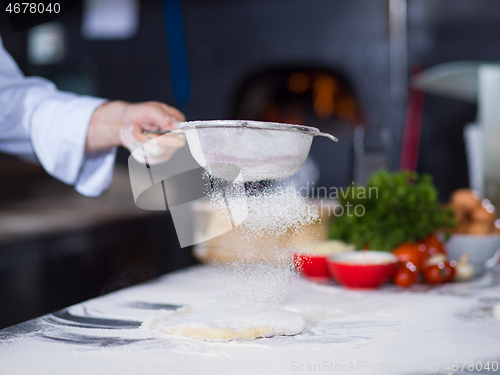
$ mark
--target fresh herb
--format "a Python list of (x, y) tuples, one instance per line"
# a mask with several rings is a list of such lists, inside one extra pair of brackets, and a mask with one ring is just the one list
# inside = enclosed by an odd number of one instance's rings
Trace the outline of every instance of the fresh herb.
[(344, 209), (342, 215), (334, 219), (331, 225), (329, 236), (333, 239), (338, 239), (354, 244), (360, 249), (367, 249), (389, 251), (403, 243), (421, 240), (438, 229), (449, 229), (455, 225), (455, 218), (452, 210), (444, 208), (437, 200), (438, 194), (432, 182), (432, 176), (425, 174), (419, 175), (415, 172), (408, 171), (390, 172), (383, 170), (371, 176), (367, 186), (351, 186), (351, 191), (344, 195), (340, 194), (339, 200)]

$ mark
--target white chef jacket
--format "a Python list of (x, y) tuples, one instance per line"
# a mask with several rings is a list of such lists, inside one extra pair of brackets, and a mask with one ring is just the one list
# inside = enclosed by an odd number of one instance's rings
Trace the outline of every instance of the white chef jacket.
[(51, 81), (38, 77), (25, 77), (13, 59), (4, 48), (0, 37), (0, 151), (26, 158), (37, 159), (49, 174), (67, 184), (74, 185), (76, 190), (83, 195), (93, 197), (101, 194), (110, 186), (117, 148), (96, 152), (85, 152), (85, 147), (88, 127), (92, 116), (96, 108), (106, 100), (103, 99), (77, 95), (72, 93), (59, 91)]

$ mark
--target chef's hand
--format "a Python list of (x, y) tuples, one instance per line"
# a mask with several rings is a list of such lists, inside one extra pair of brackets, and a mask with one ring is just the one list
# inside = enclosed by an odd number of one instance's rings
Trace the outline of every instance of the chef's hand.
[(147, 151), (149, 165), (167, 161), (176, 150), (185, 145), (185, 138), (183, 134), (176, 134), (156, 135), (146, 132), (151, 131), (172, 130), (177, 129), (179, 123), (185, 120), (184, 115), (176, 109), (165, 104), (157, 102), (148, 102), (133, 104), (120, 101), (112, 101), (103, 104), (96, 109), (91, 120), (87, 136), (86, 151), (94, 151), (101, 150), (116, 146), (123, 146), (129, 149), (140, 162), (144, 162), (143, 154), (140, 148), (144, 143)]

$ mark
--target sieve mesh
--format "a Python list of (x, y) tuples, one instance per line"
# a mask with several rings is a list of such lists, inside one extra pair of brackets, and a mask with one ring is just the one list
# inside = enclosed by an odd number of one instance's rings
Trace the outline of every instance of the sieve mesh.
[(312, 140), (315, 135), (324, 135), (336, 140), (333, 136), (321, 133), (316, 128), (294, 125), (252, 121), (222, 120), (214, 121), (196, 121), (182, 123), (180, 127), (186, 136), (191, 154), (198, 163), (210, 173), (216, 177), (228, 180), (255, 181), (284, 178), (294, 174), (300, 169), (307, 157), (311, 146)]

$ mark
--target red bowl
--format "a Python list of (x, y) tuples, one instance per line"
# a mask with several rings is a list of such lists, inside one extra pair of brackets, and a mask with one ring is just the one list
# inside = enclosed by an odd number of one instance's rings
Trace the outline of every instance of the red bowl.
[(297, 269), (309, 278), (316, 279), (320, 281), (325, 279), (325, 281), (330, 279), (330, 274), (328, 270), (327, 261), (328, 254), (322, 255), (318, 255), (306, 254), (294, 253), (293, 256), (293, 260), (295, 265)]
[(327, 260), (328, 269), (332, 276), (342, 285), (350, 288), (363, 289), (369, 289), (378, 288), (389, 280), (393, 275), (396, 269), (397, 257), (391, 253), (379, 251), (356, 251), (354, 252), (337, 254), (330, 256)]

